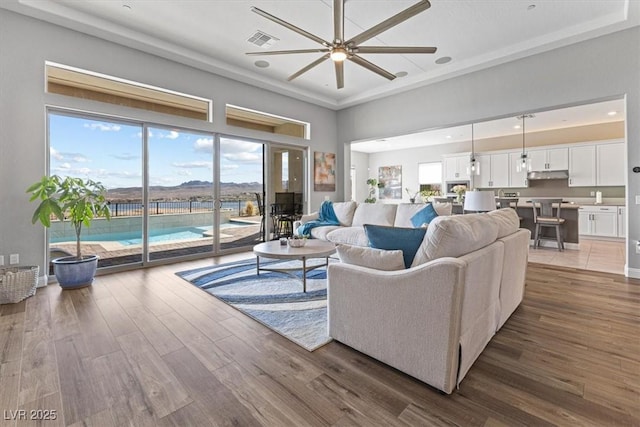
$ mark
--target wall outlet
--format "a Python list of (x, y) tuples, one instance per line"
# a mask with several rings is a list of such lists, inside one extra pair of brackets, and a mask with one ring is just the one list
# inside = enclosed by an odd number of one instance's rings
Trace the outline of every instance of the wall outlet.
[(520, 197), (520, 192), (516, 192), (516, 196), (519, 197)]
[(640, 205), (640, 195), (636, 195), (635, 198), (635, 203), (638, 205)]
[(0, 255), (0, 266), (3, 266), (5, 262), (4, 257), (5, 256)]
[(11, 254), (9, 260), (9, 261), (11, 265), (15, 264), (19, 264), (19, 254)]
[(591, 197), (595, 197), (595, 191), (591, 191), (590, 194)]
[(636, 254), (640, 254), (640, 242), (636, 242), (636, 248), (635, 250)]

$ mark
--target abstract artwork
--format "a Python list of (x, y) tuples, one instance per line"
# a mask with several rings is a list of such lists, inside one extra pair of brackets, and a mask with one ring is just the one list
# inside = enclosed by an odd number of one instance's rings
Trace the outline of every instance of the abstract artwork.
[(314, 191), (319, 191), (332, 192), (336, 190), (336, 178), (335, 174), (336, 170), (336, 157), (335, 153), (318, 152), (314, 152)]
[(379, 199), (402, 199), (402, 166), (384, 166), (378, 168), (378, 175)]

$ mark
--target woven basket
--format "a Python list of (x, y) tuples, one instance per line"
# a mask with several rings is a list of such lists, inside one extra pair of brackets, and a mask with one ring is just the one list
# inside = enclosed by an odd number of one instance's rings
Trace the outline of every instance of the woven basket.
[(36, 293), (36, 288), (38, 280), (39, 266), (31, 267), (16, 267), (0, 268), (0, 304), (15, 303), (19, 302)]

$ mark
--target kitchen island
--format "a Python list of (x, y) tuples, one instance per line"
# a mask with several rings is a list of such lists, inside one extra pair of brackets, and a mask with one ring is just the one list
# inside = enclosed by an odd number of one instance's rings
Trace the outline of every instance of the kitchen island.
[[(560, 216), (566, 220), (562, 227), (563, 236), (563, 240), (565, 244), (569, 243), (569, 249), (578, 249), (577, 245), (579, 242), (579, 205), (570, 203), (562, 203)], [(533, 204), (524, 202), (526, 203), (518, 203), (517, 210), (518, 215), (522, 218), (520, 227), (529, 229), (533, 240), (535, 229), (535, 225), (533, 221)], [(548, 235), (555, 236), (555, 231), (545, 226), (542, 231)], [(557, 204), (554, 204), (553, 214), (556, 215), (557, 208)], [(557, 243), (551, 242), (548, 244), (555, 247)]]

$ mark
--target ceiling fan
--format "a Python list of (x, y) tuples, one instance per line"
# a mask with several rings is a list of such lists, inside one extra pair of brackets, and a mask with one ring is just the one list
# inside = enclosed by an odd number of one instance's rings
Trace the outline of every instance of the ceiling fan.
[(286, 80), (291, 81), (330, 58), (334, 61), (336, 75), (337, 89), (344, 88), (344, 61), (349, 60), (392, 81), (396, 76), (360, 56), (359, 54), (420, 54), (425, 53), (434, 54), (438, 48), (432, 47), (385, 46), (361, 46), (362, 43), (399, 24), (425, 10), (431, 6), (429, 0), (423, 0), (353, 37), (347, 40), (344, 39), (344, 0), (333, 0), (334, 39), (331, 43), (294, 25), (268, 13), (256, 7), (251, 7), (252, 11), (322, 45), (322, 48), (257, 52), (250, 52), (246, 55), (271, 55), (309, 53), (324, 53), (322, 56), (290, 76)]

